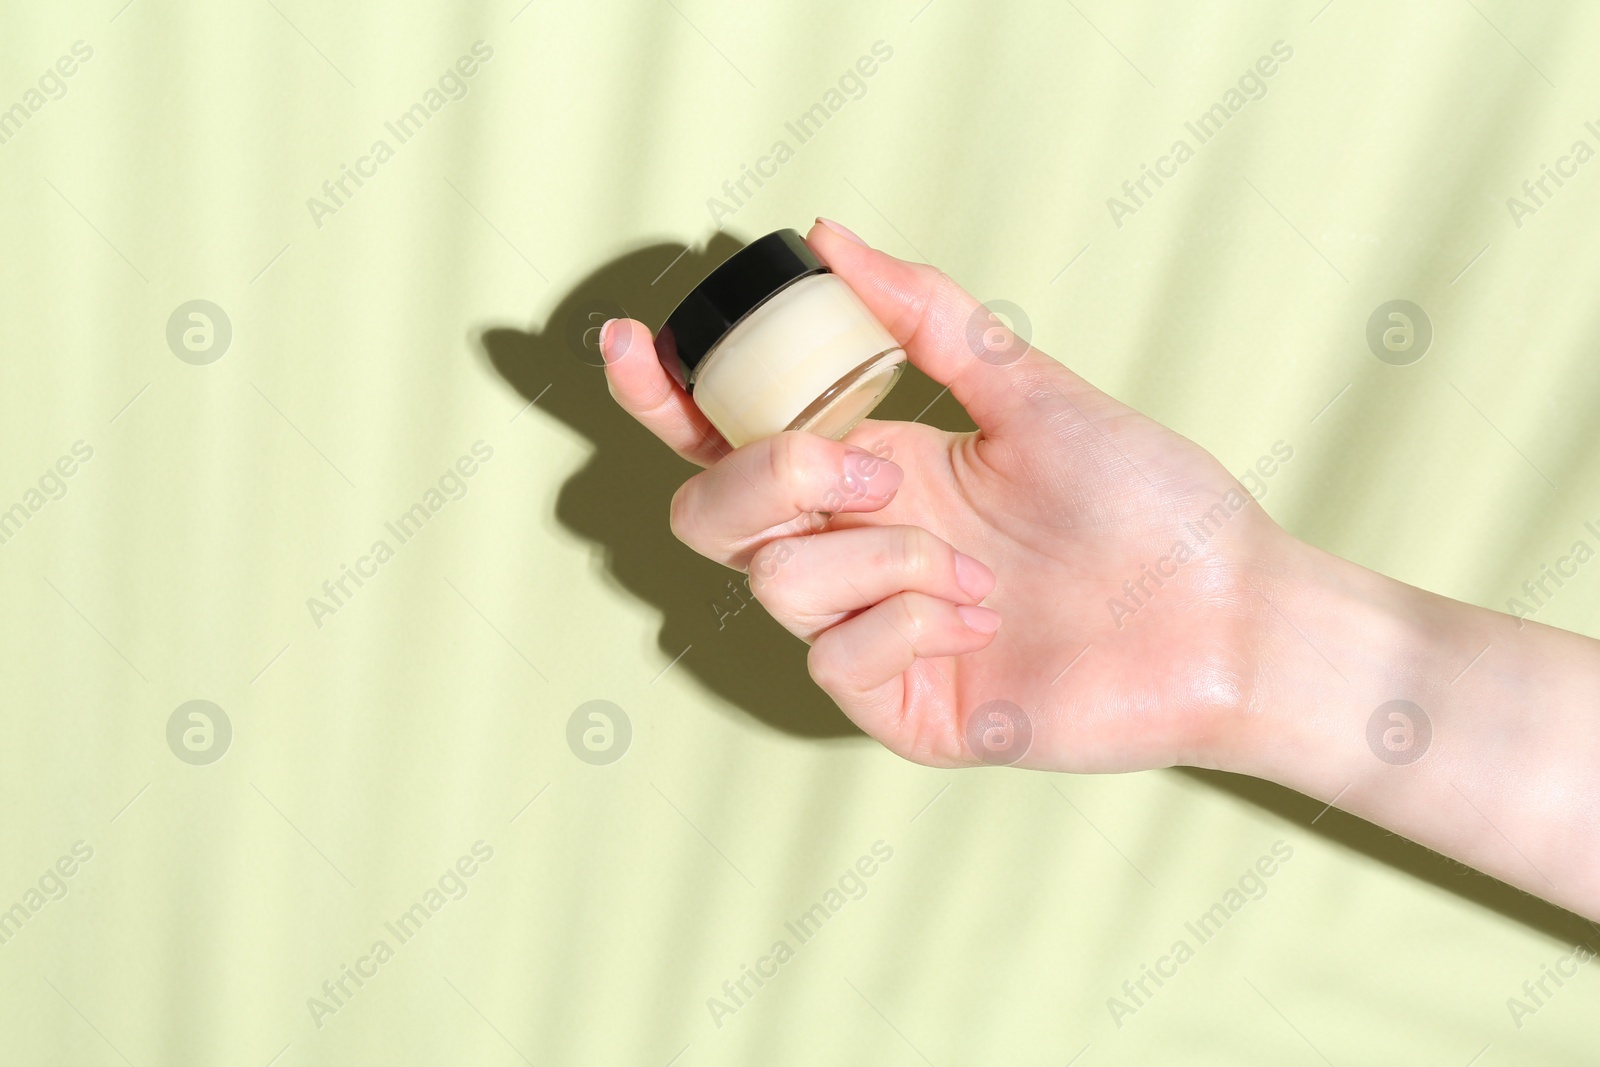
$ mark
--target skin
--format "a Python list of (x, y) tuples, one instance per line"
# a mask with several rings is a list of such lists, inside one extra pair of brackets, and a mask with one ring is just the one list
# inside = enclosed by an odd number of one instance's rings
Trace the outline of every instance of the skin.
[[(840, 443), (793, 431), (732, 450), (660, 361), (647, 326), (614, 319), (601, 331), (608, 383), (616, 401), (678, 453), (705, 468), (676, 492), (671, 528), (694, 551), (751, 575), (751, 590), (773, 616), (809, 645), (810, 674), (862, 730), (902, 757), (939, 768), (999, 762), (1063, 772), (1118, 772), (1186, 764), (1254, 775), (1324, 800), (1587, 917), (1600, 920), (1600, 714), (1600, 642), (1433, 595), (1356, 566), (1288, 536), (1207, 451), (1101, 392), (1048, 355), (1019, 342), (942, 272), (875, 251), (839, 224), (819, 220), (806, 240), (903, 344), (912, 362), (951, 391), (980, 429), (957, 435), (918, 424), (865, 420)], [(991, 701), (1009, 701), (1027, 722), (993, 717)], [(1421, 708), (1394, 719), (1378, 708), (1399, 698)], [(1386, 741), (1368, 741), (1373, 717)]]

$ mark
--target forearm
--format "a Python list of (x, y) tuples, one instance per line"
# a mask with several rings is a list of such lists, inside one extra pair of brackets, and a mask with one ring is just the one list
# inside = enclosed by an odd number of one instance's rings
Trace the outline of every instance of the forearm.
[(1259, 681), (1244, 744), (1233, 756), (1235, 768), (1312, 795), (1592, 919), (1600, 914), (1600, 642), (1423, 592), (1296, 542), (1263, 577), (1259, 591), (1269, 602)]

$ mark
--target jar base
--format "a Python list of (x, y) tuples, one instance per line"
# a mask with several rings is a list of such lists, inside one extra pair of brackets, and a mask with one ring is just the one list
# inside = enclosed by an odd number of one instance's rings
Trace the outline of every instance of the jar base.
[(872, 412), (896, 384), (905, 367), (905, 352), (897, 346), (877, 354), (848, 373), (831, 386), (785, 428), (813, 433), (836, 440), (844, 436)]

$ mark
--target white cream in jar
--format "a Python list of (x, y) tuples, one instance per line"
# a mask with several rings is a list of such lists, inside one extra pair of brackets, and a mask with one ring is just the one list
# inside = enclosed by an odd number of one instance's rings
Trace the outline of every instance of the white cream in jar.
[(751, 242), (706, 277), (669, 316), (659, 338), (664, 359), (677, 361), (685, 384), (697, 406), (734, 447), (787, 430), (802, 430), (833, 438), (842, 437), (884, 399), (904, 368), (905, 352), (849, 286), (820, 262), (795, 230), (785, 228)]

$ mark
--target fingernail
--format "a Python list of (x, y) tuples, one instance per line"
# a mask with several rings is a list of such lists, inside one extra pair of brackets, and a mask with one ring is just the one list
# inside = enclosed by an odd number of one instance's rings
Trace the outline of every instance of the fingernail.
[(993, 633), (1001, 626), (1001, 617), (999, 613), (986, 607), (961, 605), (956, 607), (956, 611), (968, 628), (980, 634), (988, 634)]
[(995, 575), (986, 565), (976, 559), (958, 551), (955, 555), (954, 565), (957, 582), (963, 591), (976, 600), (981, 600), (992, 592), (996, 582)]
[(816, 221), (846, 239), (862, 247), (867, 247), (867, 243), (853, 232), (841, 224), (819, 216)]
[(613, 361), (608, 352), (607, 343), (610, 327), (618, 320), (615, 318), (610, 318), (605, 321), (600, 328), (598, 340), (601, 355), (603, 360), (608, 363)]
[(897, 490), (904, 480), (904, 470), (897, 465), (864, 449), (847, 445), (844, 463), (843, 485), (849, 494), (856, 496), (887, 497)]

